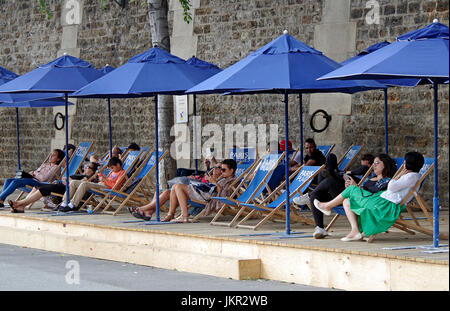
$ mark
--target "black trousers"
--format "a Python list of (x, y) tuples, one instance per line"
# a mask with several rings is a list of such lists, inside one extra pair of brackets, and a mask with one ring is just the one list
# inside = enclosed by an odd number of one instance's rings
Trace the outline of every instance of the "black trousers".
[(345, 188), (345, 181), (341, 178), (337, 178), (329, 177), (322, 180), (313, 191), (309, 193), (310, 203), (311, 208), (313, 216), (315, 223), (315, 225), (321, 228), (324, 228), (323, 219), (323, 213), (315, 208), (313, 203), (315, 199), (319, 200), (321, 202), (325, 202), (329, 201), (333, 199), (342, 192)]

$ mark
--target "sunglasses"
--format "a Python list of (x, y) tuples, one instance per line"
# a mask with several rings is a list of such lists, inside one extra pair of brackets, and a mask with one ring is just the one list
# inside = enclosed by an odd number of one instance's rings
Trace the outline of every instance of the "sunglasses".
[(226, 168), (221, 168), (221, 171), (224, 172), (228, 169)]

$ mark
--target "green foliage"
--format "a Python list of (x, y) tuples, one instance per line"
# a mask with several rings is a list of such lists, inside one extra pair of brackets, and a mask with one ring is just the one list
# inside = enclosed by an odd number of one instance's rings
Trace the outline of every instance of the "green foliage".
[[(179, 0), (184, 12), (183, 15), (184, 21), (189, 24), (191, 20), (192, 22), (192, 16), (190, 12), (191, 5), (190, 0)], [(40, 11), (44, 14), (46, 15), (47, 19), (51, 19), (51, 13), (46, 2), (46, 0), (38, 0), (39, 4)], [(143, 7), (147, 2), (146, 0), (129, 0), (130, 3), (136, 2), (140, 2)], [(98, 0), (100, 8), (106, 10), (106, 8), (104, 4), (104, 0)], [(59, 4), (63, 0), (58, 0)]]

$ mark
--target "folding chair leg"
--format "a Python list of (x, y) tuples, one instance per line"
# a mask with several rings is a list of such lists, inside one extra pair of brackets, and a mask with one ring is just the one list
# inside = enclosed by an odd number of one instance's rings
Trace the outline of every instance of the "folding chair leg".
[(340, 215), (338, 214), (336, 214), (325, 229), (327, 231), (329, 231), (334, 224), (336, 222)]
[(212, 220), (211, 219), (210, 225), (223, 225), (228, 226), (228, 224), (226, 223), (217, 222), (216, 220), (221, 216), (226, 209), (226, 204), (223, 204), (223, 205), (219, 211), (216, 214)]
[(198, 220), (198, 218), (199, 218), (205, 214), (205, 210), (203, 210), (205, 209), (201, 210), (201, 212), (192, 218), (192, 222), (194, 222)]

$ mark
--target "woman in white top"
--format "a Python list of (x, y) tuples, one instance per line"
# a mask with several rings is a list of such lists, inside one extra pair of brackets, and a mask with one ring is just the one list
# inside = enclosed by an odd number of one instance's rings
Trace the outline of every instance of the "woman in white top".
[(314, 201), (315, 207), (326, 215), (330, 215), (332, 208), (339, 205), (343, 205), (348, 219), (351, 226), (351, 232), (346, 236), (340, 240), (345, 241), (362, 240), (362, 233), (367, 236), (376, 234), (385, 231), (394, 224), (399, 215), (406, 207), (399, 204), (420, 178), (419, 172), (424, 163), (424, 159), (421, 153), (415, 152), (409, 152), (405, 154), (405, 167), (396, 177), (390, 181), (386, 190), (375, 193), (371, 193), (356, 186), (349, 186), (339, 195), (331, 201), (325, 202)]

